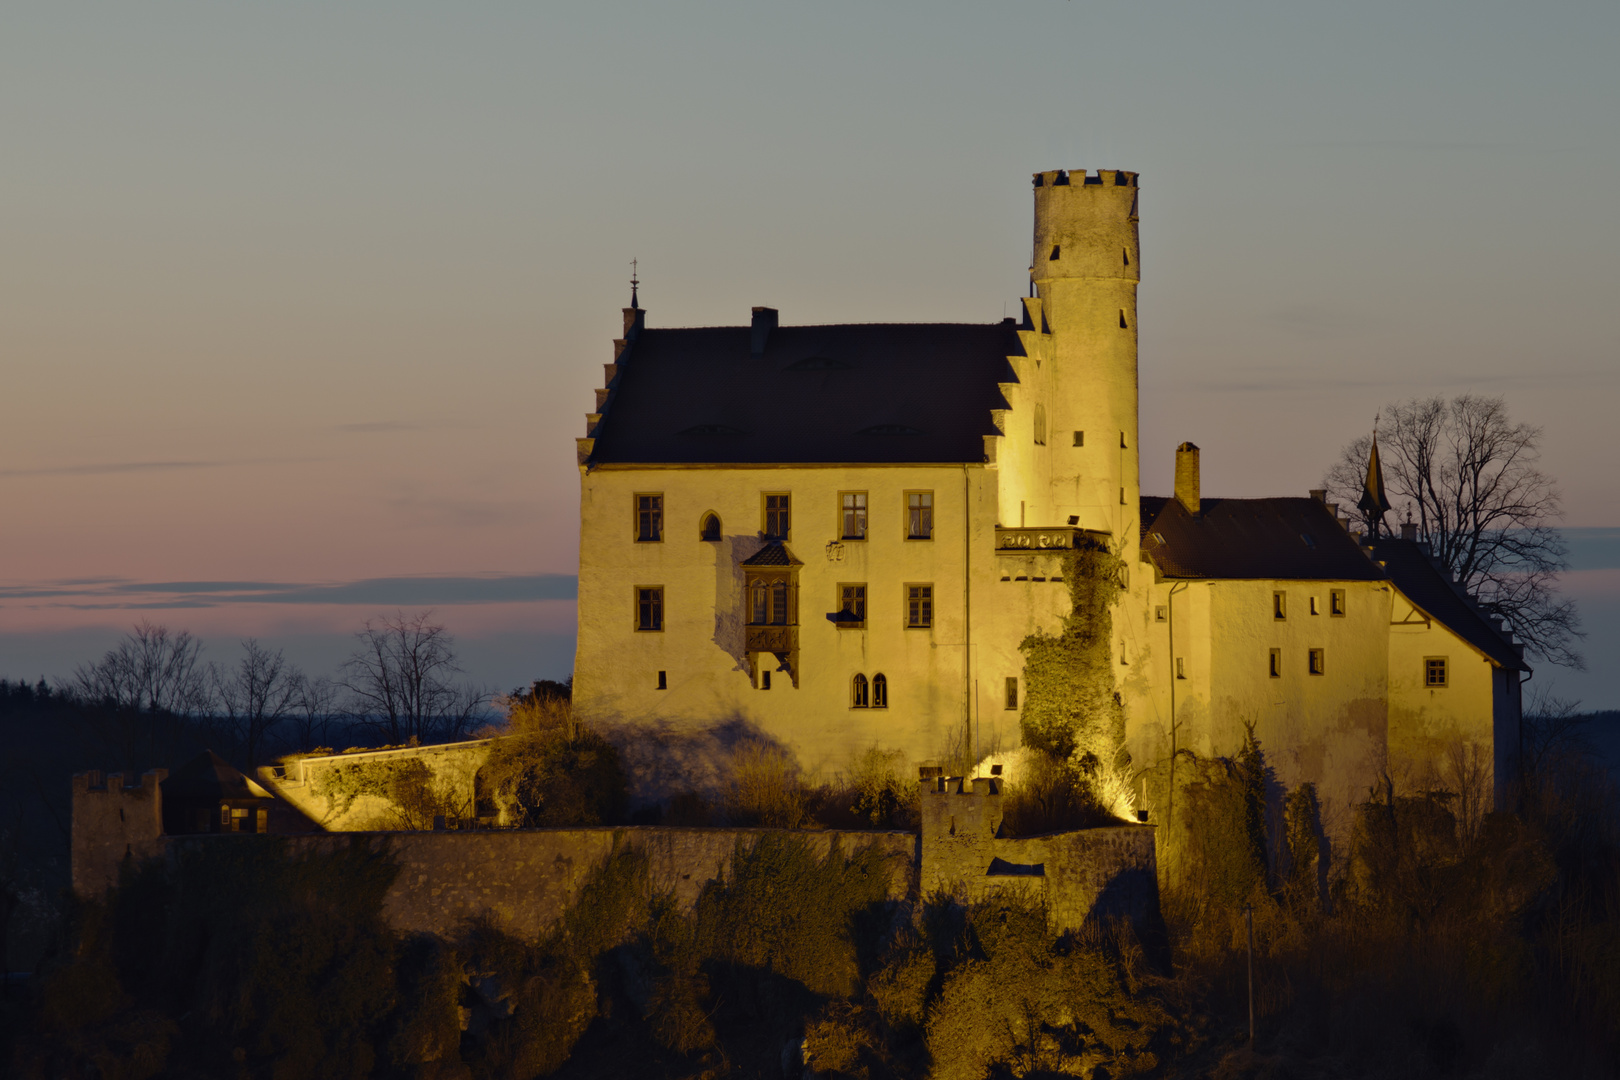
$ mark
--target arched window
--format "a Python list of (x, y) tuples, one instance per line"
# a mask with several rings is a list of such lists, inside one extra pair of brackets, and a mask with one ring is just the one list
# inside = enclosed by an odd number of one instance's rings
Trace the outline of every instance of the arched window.
[(868, 682), (864, 674), (857, 673), (853, 678), (852, 687), (852, 708), (867, 708), (869, 704), (868, 687)]
[(873, 676), (871, 682), (871, 708), (887, 708), (887, 680), (883, 674), (879, 673)]
[(789, 582), (785, 579), (760, 577), (750, 580), (749, 588), (750, 625), (793, 625), (790, 607), (791, 594)]
[(721, 537), (721, 523), (718, 515), (713, 512), (708, 512), (702, 517), (700, 525), (700, 539), (706, 541), (719, 541)]
[(767, 582), (761, 579), (755, 579), (750, 583), (751, 621), (754, 625), (764, 625), (768, 623), (769, 605), (769, 588)]
[(788, 617), (788, 604), (789, 588), (786, 580), (778, 579), (771, 584), (770, 623), (774, 625), (787, 625), (790, 621)]

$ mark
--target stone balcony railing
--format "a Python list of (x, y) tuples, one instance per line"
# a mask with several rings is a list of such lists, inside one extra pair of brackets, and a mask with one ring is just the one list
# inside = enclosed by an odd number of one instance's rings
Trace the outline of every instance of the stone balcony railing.
[(747, 652), (789, 653), (797, 650), (797, 626), (777, 625), (748, 625), (747, 629)]

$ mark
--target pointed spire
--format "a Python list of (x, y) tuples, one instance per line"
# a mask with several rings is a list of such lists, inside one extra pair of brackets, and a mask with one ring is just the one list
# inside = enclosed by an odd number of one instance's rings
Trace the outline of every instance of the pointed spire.
[(638, 294), (637, 292), (639, 283), (638, 278), (638, 260), (632, 259), (632, 273), (631, 282), (632, 288), (631, 309), (639, 309)]
[(1384, 514), (1393, 509), (1387, 497), (1377, 446), (1376, 420), (1363, 492), (1357, 506), (1367, 517), (1372, 535), (1376, 538)]

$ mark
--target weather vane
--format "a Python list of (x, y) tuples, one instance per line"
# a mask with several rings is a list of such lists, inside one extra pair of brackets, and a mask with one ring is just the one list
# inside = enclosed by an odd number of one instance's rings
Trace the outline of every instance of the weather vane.
[(632, 276), (631, 280), (632, 288), (632, 309), (639, 308), (637, 293), (639, 283), (638, 278), (638, 260), (632, 259)]

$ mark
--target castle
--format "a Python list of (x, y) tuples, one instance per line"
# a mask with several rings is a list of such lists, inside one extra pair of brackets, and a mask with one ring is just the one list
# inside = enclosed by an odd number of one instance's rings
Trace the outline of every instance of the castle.
[(577, 449), (582, 489), (575, 712), (587, 722), (693, 732), (740, 720), (791, 749), (806, 768), (841, 769), (856, 750), (875, 745), (923, 763), (964, 742), (976, 755), (1017, 744), (1030, 675), (1021, 645), (1032, 635), (1056, 633), (1073, 609), (1064, 556), (1080, 549), (1104, 550), (1122, 563), (1107, 641), (1138, 807), (1155, 803), (1150, 771), (1179, 753), (1231, 754), (1251, 723), (1283, 785), (1314, 782), (1328, 812), (1347, 810), (1383, 781), (1436, 788), (1459, 757), (1482, 764), (1501, 800), (1519, 717), (1522, 651), (1410, 537), (1358, 535), (1319, 490), (1297, 498), (1207, 499), (1200, 490), (1198, 446), (1181, 445), (1170, 497), (1143, 496), (1138, 464), (1139, 176), (1129, 171), (1035, 173), (1031, 281), (1020, 319), (984, 324), (782, 325), (776, 309), (754, 306), (748, 326), (653, 329), (635, 291)]

